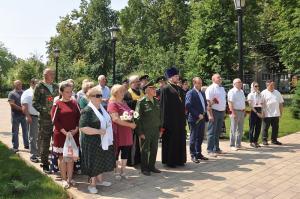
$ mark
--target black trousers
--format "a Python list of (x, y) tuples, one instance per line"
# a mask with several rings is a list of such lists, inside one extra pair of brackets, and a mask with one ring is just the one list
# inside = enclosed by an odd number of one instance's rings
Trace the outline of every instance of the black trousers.
[(263, 141), (267, 141), (268, 139), (268, 132), (270, 125), (272, 128), (271, 142), (272, 141), (277, 141), (279, 126), (279, 117), (268, 117), (263, 119), (263, 138), (262, 136)]
[[(251, 111), (249, 119), (249, 128), (250, 126), (249, 133), (249, 139), (250, 143), (257, 143), (260, 134), (262, 122), (262, 119), (253, 111)], [(261, 107), (255, 107), (255, 110), (259, 113), (261, 113)]]

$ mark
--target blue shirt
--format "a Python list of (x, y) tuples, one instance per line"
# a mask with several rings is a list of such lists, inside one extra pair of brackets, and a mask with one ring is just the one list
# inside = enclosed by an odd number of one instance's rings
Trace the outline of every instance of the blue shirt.
[[(101, 88), (102, 94), (102, 99), (109, 99), (110, 97), (110, 89), (106, 86), (102, 87), (101, 85), (98, 86)], [(107, 104), (109, 103), (102, 101), (102, 106), (107, 107)]]

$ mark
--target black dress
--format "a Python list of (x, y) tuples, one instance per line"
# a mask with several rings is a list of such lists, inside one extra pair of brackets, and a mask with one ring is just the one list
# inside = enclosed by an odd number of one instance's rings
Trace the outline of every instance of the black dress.
[[(82, 151), (81, 156), (81, 167), (83, 174), (87, 175), (90, 177), (94, 177), (104, 172), (112, 171), (115, 167), (115, 160), (114, 149), (113, 145), (109, 146), (108, 150), (103, 150), (101, 144), (101, 135), (88, 135), (81, 132), (81, 147)], [(80, 128), (87, 127), (95, 128), (100, 130), (100, 122), (98, 118), (94, 112), (93, 109), (87, 106), (82, 111), (79, 123)]]
[(165, 131), (162, 137), (162, 163), (169, 166), (184, 165), (186, 162), (186, 132), (185, 128), (186, 124), (185, 111), (185, 102), (184, 93), (182, 89), (176, 85), (172, 84), (169, 84), (161, 89), (160, 101), (161, 105), (161, 115), (162, 125)]

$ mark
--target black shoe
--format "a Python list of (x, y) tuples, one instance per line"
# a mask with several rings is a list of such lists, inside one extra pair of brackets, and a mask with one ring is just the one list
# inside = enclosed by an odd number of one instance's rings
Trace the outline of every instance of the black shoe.
[(204, 160), (205, 160), (205, 161), (210, 159), (202, 155), (197, 159)]
[(51, 170), (50, 172), (49, 167), (48, 165), (43, 165), (43, 172), (47, 174), (51, 174)]
[(24, 146), (25, 149), (29, 149), (29, 146)]
[(146, 171), (142, 171), (142, 174), (146, 176), (150, 176), (152, 174), (150, 172), (145, 170)]
[(263, 141), (263, 145), (267, 146), (268, 145), (269, 145), (267, 141)]
[(161, 173), (161, 171), (159, 169), (155, 168), (149, 170), (152, 172), (155, 173)]
[(201, 162), (195, 157), (191, 157), (193, 158), (191, 159), (193, 162), (198, 164), (199, 163)]
[(38, 163), (39, 161), (36, 157), (32, 157), (30, 158), (31, 162)]
[(282, 145), (282, 143), (276, 140), (277, 141), (272, 141), (272, 144), (277, 145)]
[(262, 147), (257, 143), (255, 143), (255, 144), (257, 148)]
[(254, 148), (258, 148), (257, 147), (255, 143), (250, 143), (250, 146)]

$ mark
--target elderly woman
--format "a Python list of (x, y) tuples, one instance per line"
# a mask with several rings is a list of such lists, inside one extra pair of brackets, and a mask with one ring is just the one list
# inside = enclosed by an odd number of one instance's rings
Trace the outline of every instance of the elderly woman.
[(81, 144), (82, 154), (81, 158), (82, 164), (82, 170), (83, 174), (88, 175), (90, 180), (90, 184), (88, 187), (89, 192), (94, 194), (98, 192), (96, 185), (105, 186), (110, 186), (111, 182), (103, 181), (102, 173), (112, 171), (115, 166), (115, 160), (113, 142), (113, 136), (112, 123), (111, 119), (109, 115), (106, 111), (101, 104), (101, 100), (102, 96), (101, 91), (98, 87), (92, 87), (87, 93), (87, 97), (89, 101), (88, 105), (82, 110), (79, 124), (81, 133), (82, 133)]
[(260, 147), (260, 145), (258, 143), (258, 139), (260, 134), (262, 121), (262, 100), (261, 95), (259, 89), (259, 85), (257, 82), (253, 82), (251, 85), (251, 91), (248, 95), (247, 98), (250, 108), (251, 106), (251, 111), (249, 119), (249, 125), (250, 127), (249, 132), (249, 136), (250, 146), (256, 148)]
[(128, 178), (128, 177), (125, 171), (130, 149), (133, 143), (132, 134), (133, 129), (135, 129), (136, 125), (135, 123), (129, 121), (121, 120), (120, 117), (125, 111), (129, 112), (132, 110), (128, 106), (123, 99), (126, 91), (124, 86), (116, 84), (111, 89), (111, 97), (108, 104), (108, 111), (112, 118), (113, 124), (114, 142), (116, 153), (116, 159), (118, 160), (119, 153), (121, 152), (121, 167), (119, 171), (118, 165), (119, 165), (117, 160), (116, 164), (115, 175), (116, 179), (121, 179), (121, 177)]
[(51, 111), (51, 115), (54, 126), (53, 141), (54, 141), (53, 146), (53, 151), (58, 155), (59, 159), (59, 167), (62, 179), (62, 184), (64, 188), (69, 188), (70, 185), (75, 185), (75, 181), (72, 180), (74, 161), (71, 159), (63, 159), (63, 149), (66, 137), (67, 136), (73, 136), (73, 137), (78, 147), (79, 145), (79, 135), (78, 131), (79, 127), (78, 127), (80, 115), (80, 111), (76, 101), (72, 99), (72, 85), (66, 81), (61, 83), (59, 89), (61, 98), (55, 102), (53, 106)]
[(81, 96), (80, 101), (79, 99), (78, 103), (81, 109), (84, 109), (88, 104), (88, 100), (86, 95), (89, 90), (94, 87), (94, 83), (92, 82), (87, 82), (83, 84), (82, 89), (82, 90), (84, 94), (85, 95)]

